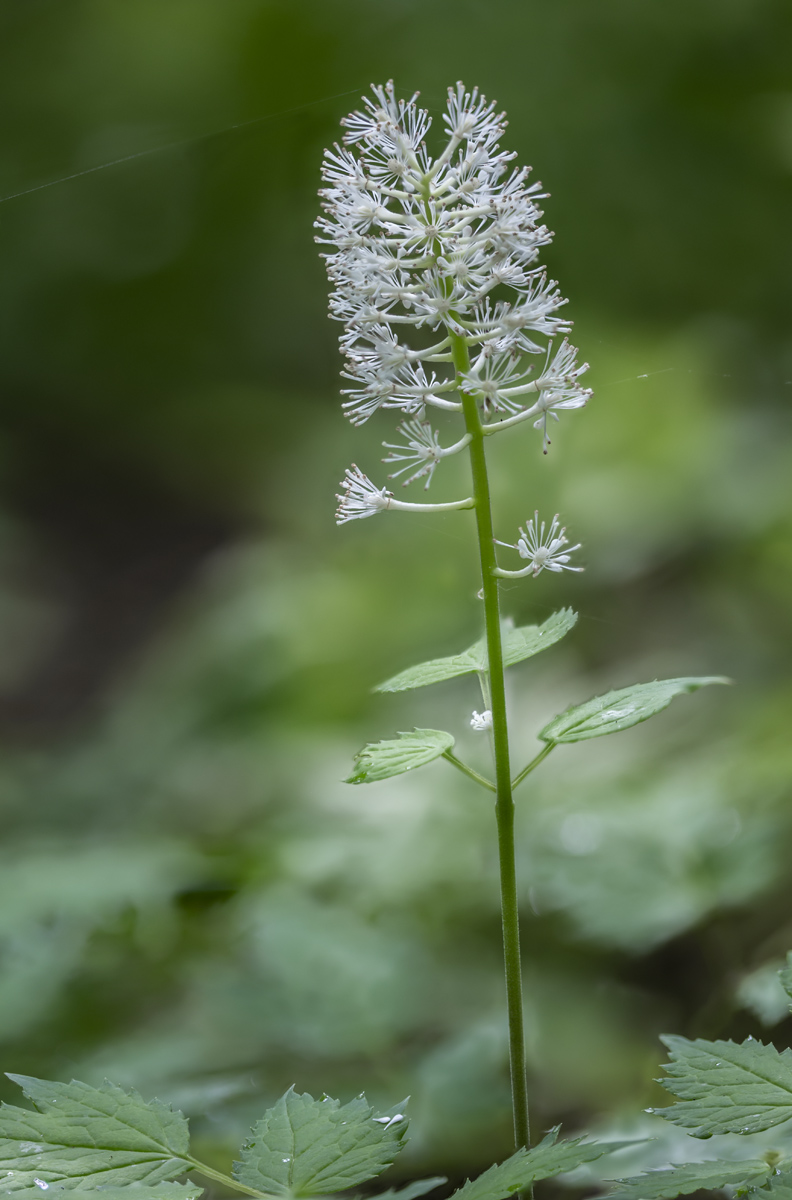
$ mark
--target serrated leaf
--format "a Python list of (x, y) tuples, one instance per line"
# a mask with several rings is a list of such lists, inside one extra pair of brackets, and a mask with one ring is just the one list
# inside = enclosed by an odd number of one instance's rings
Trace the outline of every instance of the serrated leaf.
[(434, 760), (453, 747), (455, 739), (449, 732), (429, 729), (416, 729), (411, 732), (400, 732), (397, 738), (366, 745), (355, 757), (355, 768), (345, 782), (357, 784), (383, 780), (422, 766)]
[(508, 667), (533, 656), (557, 642), (569, 632), (577, 622), (578, 616), (573, 610), (566, 608), (555, 613), (539, 626), (533, 625), (514, 628), (505, 628), (503, 632), (503, 648), (504, 666)]
[(155, 1184), (181, 1174), (190, 1167), (188, 1126), (185, 1117), (159, 1101), (146, 1102), (134, 1091), (128, 1092), (106, 1081), (99, 1089), (76, 1081), (66, 1084), (9, 1074), (39, 1111), (32, 1111), (5, 1104), (0, 1107), (0, 1177), (8, 1190), (16, 1191), (34, 1186), (36, 1180), (89, 1190), (106, 1185), (122, 1186), (135, 1183)]
[[(466, 674), (487, 670), (486, 639), (481, 639), (460, 654), (428, 661), (407, 669), (376, 687), (374, 691), (393, 692), (417, 688)], [(577, 616), (570, 608), (555, 613), (540, 626), (533, 625), (516, 628), (503, 624), (503, 653), (505, 666), (510, 666), (536, 654), (560, 640), (576, 624)]]
[(126, 1186), (108, 1186), (100, 1185), (99, 1189), (72, 1188), (55, 1184), (48, 1185), (43, 1181), (31, 1188), (0, 1192), (0, 1196), (13, 1197), (13, 1200), (43, 1200), (46, 1193), (46, 1200), (98, 1200), (195, 1200), (202, 1195), (204, 1188), (194, 1184), (164, 1183), (153, 1186), (137, 1183)]
[(741, 1162), (715, 1160), (676, 1166), (666, 1170), (655, 1170), (642, 1175), (621, 1180), (616, 1188), (608, 1194), (608, 1200), (668, 1200), (700, 1190), (719, 1190), (727, 1186), (743, 1184), (753, 1185), (767, 1178), (772, 1169), (767, 1162), (760, 1160), (747, 1160)]
[(685, 1128), (698, 1137), (729, 1133), (756, 1133), (780, 1124), (792, 1118), (792, 1050), (786, 1049), (781, 1053), (774, 1047), (749, 1038), (740, 1045), (731, 1041), (688, 1040), (681, 1037), (664, 1037), (663, 1041), (669, 1049), (671, 1061), (665, 1067), (668, 1078), (662, 1080), (663, 1086), (680, 1100), (672, 1107), (653, 1110), (668, 1121)]
[(707, 685), (731, 683), (726, 677), (684, 677), (650, 682), (612, 691), (566, 711), (553, 719), (539, 734), (539, 738), (547, 742), (570, 743), (606, 735), (634, 726), (666, 708), (675, 696), (692, 692)]
[(627, 1143), (607, 1143), (585, 1142), (581, 1139), (557, 1142), (558, 1129), (554, 1129), (536, 1146), (529, 1150), (521, 1149), (503, 1163), (490, 1168), (474, 1180), (467, 1182), (453, 1194), (451, 1200), (501, 1200), (530, 1186), (533, 1182), (571, 1171), (586, 1162), (593, 1161), (614, 1150), (621, 1148)]
[(242, 1148), (241, 1160), (234, 1164), (234, 1178), (249, 1187), (275, 1195), (314, 1196), (345, 1190), (373, 1178), (393, 1162), (402, 1146), (408, 1124), (403, 1113), (376, 1114), (362, 1095), (344, 1106), (327, 1096), (319, 1102), (308, 1094), (298, 1094), (291, 1088), (253, 1128), (251, 1136)]
[(397, 692), (421, 687), (484, 669), (480, 656), (477, 652), (482, 643), (476, 644), (460, 654), (427, 661), (406, 669), (395, 676), (376, 686), (373, 690), (377, 692)]
[(756, 1192), (756, 1200), (792, 1200), (792, 1172), (787, 1171), (773, 1175), (761, 1189)]
[(401, 1188), (396, 1189), (392, 1188), (375, 1196), (372, 1200), (415, 1200), (447, 1182), (447, 1177), (432, 1177), (413, 1182)]

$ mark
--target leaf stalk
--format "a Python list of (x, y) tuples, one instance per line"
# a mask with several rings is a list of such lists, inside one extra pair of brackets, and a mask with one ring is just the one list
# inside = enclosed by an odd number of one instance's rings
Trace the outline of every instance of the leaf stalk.
[(554, 741), (550, 741), (545, 744), (541, 750), (512, 781), (512, 791), (545, 759), (558, 743)]
[(492, 782), (456, 757), (451, 750), (444, 751), (443, 757), (464, 774), (492, 792), (496, 792), (496, 786)]
[(192, 1169), (210, 1179), (223, 1184), (257, 1200), (281, 1200), (269, 1193), (262, 1192), (244, 1185), (232, 1177), (216, 1170), (198, 1160), (189, 1158)]

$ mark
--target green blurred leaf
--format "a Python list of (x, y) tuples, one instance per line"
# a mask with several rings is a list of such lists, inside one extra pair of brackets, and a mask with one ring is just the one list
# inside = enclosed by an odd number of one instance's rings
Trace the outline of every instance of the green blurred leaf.
[(44, 1189), (37, 1185), (16, 1190), (0, 1192), (0, 1196), (13, 1196), (15, 1200), (42, 1200), (42, 1191), (47, 1190), (47, 1200), (53, 1200), (56, 1196), (61, 1200), (123, 1200), (196, 1200), (205, 1189), (189, 1181), (185, 1184), (164, 1182), (151, 1187), (137, 1182), (126, 1186), (108, 1186), (100, 1185), (100, 1190), (52, 1185)]
[(474, 1180), (467, 1182), (453, 1194), (452, 1200), (500, 1200), (531, 1185), (534, 1181), (548, 1178), (573, 1170), (584, 1163), (593, 1161), (614, 1150), (622, 1147), (626, 1143), (616, 1142), (604, 1143), (588, 1142), (578, 1139), (557, 1143), (558, 1128), (547, 1134), (541, 1143), (529, 1150), (521, 1149), (503, 1163), (490, 1168)]
[(700, 1190), (718, 1190), (727, 1186), (756, 1183), (767, 1178), (772, 1169), (766, 1161), (753, 1159), (740, 1162), (715, 1160), (675, 1166), (667, 1170), (659, 1170), (620, 1181), (618, 1186), (608, 1194), (614, 1200), (670, 1200), (674, 1197)]
[(765, 1026), (773, 1026), (789, 1015), (790, 1009), (790, 998), (781, 978), (784, 972), (778, 968), (778, 959), (767, 963), (744, 975), (735, 988), (735, 999), (742, 1006), (753, 1012)]
[(308, 1094), (297, 1094), (292, 1087), (263, 1117), (253, 1128), (251, 1136), (242, 1147), (241, 1160), (233, 1165), (234, 1178), (249, 1187), (276, 1195), (311, 1196), (341, 1191), (371, 1179), (391, 1164), (401, 1149), (408, 1122), (402, 1113), (376, 1114), (362, 1095), (344, 1106), (327, 1096), (318, 1101)]
[(383, 780), (427, 764), (454, 746), (454, 736), (444, 731), (425, 729), (416, 729), (411, 732), (400, 732), (397, 739), (387, 740), (368, 745), (355, 756), (355, 769), (345, 782), (358, 784)]
[(749, 1038), (744, 1042), (694, 1040), (669, 1036), (662, 1039), (669, 1049), (671, 1061), (665, 1067), (668, 1077), (662, 1081), (664, 1088), (681, 1099), (674, 1106), (653, 1111), (698, 1137), (729, 1133), (756, 1133), (780, 1124), (792, 1117), (792, 1050), (786, 1049), (781, 1053), (774, 1047)]
[(376, 1196), (373, 1200), (415, 1200), (447, 1182), (447, 1177), (432, 1177), (415, 1181), (399, 1189), (392, 1188)]
[(778, 971), (778, 978), (782, 986), (788, 997), (792, 1000), (792, 951), (787, 956), (787, 963), (785, 967)]
[(49, 1184), (72, 1180), (92, 1189), (100, 1185), (152, 1184), (181, 1174), (189, 1168), (189, 1131), (185, 1116), (157, 1100), (147, 1103), (134, 1091), (127, 1092), (107, 1081), (98, 1089), (76, 1081), (66, 1084), (10, 1074), (39, 1111), (35, 1112), (4, 1104), (0, 1108), (0, 1170), (4, 1170), (6, 1188), (15, 1191), (33, 1186), (37, 1178)]
[[(481, 639), (458, 655), (428, 661), (407, 669), (376, 687), (375, 691), (392, 692), (421, 687), (465, 674), (487, 670), (486, 639)], [(511, 666), (538, 653), (561, 639), (576, 624), (577, 616), (571, 609), (563, 609), (553, 615), (540, 626), (533, 625), (516, 628), (504, 624), (503, 633), (504, 666)]]
[(788, 1200), (792, 1200), (792, 1172), (786, 1170), (770, 1177), (765, 1186), (756, 1192), (757, 1200)]
[(634, 685), (598, 696), (583, 704), (569, 709), (552, 720), (539, 734), (541, 740), (570, 743), (601, 736), (628, 728), (641, 722), (667, 707), (676, 695), (692, 692), (706, 685), (731, 683), (724, 677), (684, 677)]

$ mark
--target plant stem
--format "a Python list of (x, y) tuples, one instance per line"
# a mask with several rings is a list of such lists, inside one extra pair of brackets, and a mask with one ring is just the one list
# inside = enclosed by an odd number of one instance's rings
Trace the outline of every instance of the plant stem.
[(449, 750), (444, 752), (443, 757), (463, 773), (492, 792), (496, 791), (495, 785), (459, 759)]
[(545, 759), (558, 743), (554, 742), (547, 742), (542, 749), (512, 781), (512, 791), (514, 791), (521, 782)]
[(239, 1182), (232, 1177), (216, 1170), (197, 1160), (190, 1159), (193, 1169), (204, 1176), (227, 1186), (248, 1196), (253, 1197), (257, 1200), (275, 1200), (270, 1194), (258, 1191)]
[[(496, 812), (500, 876), (501, 905), (507, 1002), (512, 1100), (515, 1143), (517, 1149), (530, 1146), (530, 1135), (525, 1056), (521, 966), (514, 835), (514, 805), (512, 794), (498, 587), (498, 582), (493, 573), (497, 567), (483, 429), (476, 400), (460, 388), (467, 433), (471, 436), (469, 447), (472, 474), (485, 615), (496, 783)], [(452, 333), (450, 338), (457, 379), (470, 365), (468, 347), (463, 337)]]

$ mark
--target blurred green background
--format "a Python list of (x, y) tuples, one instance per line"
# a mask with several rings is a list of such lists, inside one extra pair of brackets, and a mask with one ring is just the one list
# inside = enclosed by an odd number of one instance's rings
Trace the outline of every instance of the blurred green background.
[[(469, 678), (398, 696), (372, 697), (372, 684), (416, 661), (463, 648), (480, 634), (472, 533), (467, 514), (333, 525), (333, 492), (352, 459), (378, 479), (387, 414), (354, 432), (339, 415), (337, 329), (326, 318), (326, 282), (313, 240), (320, 153), (369, 82), (390, 78), (439, 113), (448, 83), (477, 84), (509, 111), (509, 144), (549, 187), (550, 268), (568, 297), (596, 400), (561, 423), (547, 459), (530, 429), (493, 446), (498, 534), (507, 539), (532, 511), (559, 512), (585, 550), (586, 574), (524, 581), (505, 591), (506, 612), (527, 623), (571, 603), (582, 619), (562, 644), (510, 673), (517, 760), (526, 759), (546, 718), (595, 692), (660, 675), (728, 673), (738, 685), (683, 699), (647, 726), (558, 752), (519, 794), (519, 829), (532, 1101), (537, 1128), (607, 1123), (654, 1101), (660, 1033), (792, 1036), (773, 972), (792, 943), (792, 737), (792, 421), (792, 9), (786, 0), (119, 0), (4, 0), (0, 7), (0, 405), (0, 1035), (3, 1069), (97, 1082), (104, 1074), (185, 1107), (205, 1154), (224, 1164), (251, 1120), (287, 1086), (390, 1104), (412, 1094), (413, 1141), (398, 1171), (464, 1174), (509, 1151), (508, 1091), (492, 812), (486, 797), (443, 764), (366, 789), (339, 783), (362, 742), (421, 724), (451, 729), (473, 762), (486, 753), (467, 723), (479, 699)], [(457, 461), (434, 484), (438, 500), (466, 486)]]

